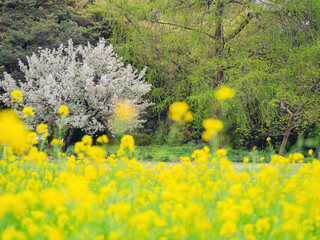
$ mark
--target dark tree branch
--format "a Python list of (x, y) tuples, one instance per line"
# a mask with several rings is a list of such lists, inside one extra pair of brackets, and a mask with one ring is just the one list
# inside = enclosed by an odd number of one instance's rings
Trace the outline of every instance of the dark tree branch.
[(172, 63), (180, 68), (184, 69), (185, 71), (189, 73), (193, 73), (193, 72), (182, 65), (178, 62), (174, 60), (170, 59), (170, 60)]
[[(188, 30), (200, 32), (199, 30), (189, 27), (188, 27), (181, 25), (167, 22), (153, 21), (155, 20), (144, 19), (150, 22), (159, 24), (164, 25), (168, 25), (177, 27), (182, 28)], [(215, 36), (212, 35), (207, 33), (202, 33), (209, 37), (213, 39), (215, 39)]]
[(249, 23), (250, 21), (254, 16), (255, 15), (251, 13), (250, 11), (245, 19), (234, 32), (228, 35), (226, 39), (226, 42), (232, 39), (238, 35)]
[[(192, 73), (191, 71), (178, 62), (174, 60), (170, 59), (171, 62), (180, 68), (185, 70), (186, 72), (191, 73)], [(145, 18), (145, 20), (156, 23), (163, 24), (173, 25), (179, 27), (184, 27), (185, 29), (192, 30), (197, 30), (195, 29), (194, 29), (178, 25), (174, 24), (161, 22), (150, 20), (149, 20)], [(139, 33), (140, 34), (142, 34), (140, 30), (136, 25), (131, 19), (127, 13), (125, 13), (125, 17), (128, 21), (130, 23), (134, 26)], [(89, 117), (89, 119), (95, 116), (99, 113), (99, 111)], [(123, 11), (124, 11), (122, 7), (119, 5), (117, 5), (115, 6)], [(155, 50), (159, 53), (160, 53), (159, 49), (155, 46), (154, 45)], [(210, 37), (210, 36), (208, 33), (207, 35)], [(212, 35), (211, 37), (213, 37)]]
[(225, 3), (227, 4), (232, 3), (241, 4), (239, 5), (244, 5), (248, 4), (249, 1), (243, 2), (245, 1), (235, 0), (229, 0), (229, 1)]
[[(128, 21), (130, 23), (135, 27), (137, 31), (141, 34), (141, 32), (137, 25), (137, 24), (134, 23), (129, 16), (128, 13), (125, 12), (124, 15), (125, 17)], [(124, 12), (123, 8), (119, 5), (116, 5), (116, 7), (120, 9)]]
[(284, 106), (284, 102), (282, 101), (280, 101), (280, 104), (281, 108), (288, 112), (290, 117), (292, 117), (294, 114), (289, 110), (290, 109)]
[(248, 51), (252, 53), (248, 55), (247, 58), (249, 58), (255, 55), (257, 55), (261, 56), (266, 55), (272, 52), (272, 50), (262, 52), (259, 50), (265, 49), (264, 46), (260, 46), (256, 51), (250, 50)]
[(315, 84), (314, 82), (314, 84), (310, 86), (309, 91), (312, 91), (313, 89), (318, 87), (320, 83), (320, 75), (316, 82)]

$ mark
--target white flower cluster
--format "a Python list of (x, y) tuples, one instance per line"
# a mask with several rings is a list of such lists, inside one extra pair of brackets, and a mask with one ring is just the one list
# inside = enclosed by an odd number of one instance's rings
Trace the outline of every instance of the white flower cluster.
[[(121, 99), (127, 99), (136, 105), (140, 113), (144, 111), (146, 107), (150, 105), (148, 101), (143, 99), (143, 96), (150, 91), (152, 85), (146, 83), (142, 79), (147, 69), (143, 69), (140, 74), (133, 70), (131, 65), (124, 66), (113, 51), (112, 45), (106, 46), (105, 39), (101, 39), (95, 48), (92, 45), (75, 47), (70, 39), (67, 47), (62, 45), (56, 49), (41, 49), (30, 57), (27, 57), (27, 66), (20, 61), (20, 68), (25, 76), (25, 81), (15, 81), (9, 74), (4, 73), (5, 78), (0, 83), (0, 87), (6, 92), (0, 96), (0, 100), (10, 107), (14, 105), (10, 100), (10, 93), (15, 89), (19, 89), (23, 94), (23, 99), (22, 106), (29, 106), (33, 107), (35, 114), (34, 124), (42, 122), (54, 127), (58, 115), (57, 111), (60, 105), (67, 105), (69, 109), (69, 115), (66, 120), (69, 127), (82, 129), (91, 134), (100, 130), (107, 128), (113, 133), (117, 132), (117, 124), (113, 116), (113, 109), (117, 101)], [(131, 130), (141, 126), (142, 120), (137, 117), (125, 128)]]

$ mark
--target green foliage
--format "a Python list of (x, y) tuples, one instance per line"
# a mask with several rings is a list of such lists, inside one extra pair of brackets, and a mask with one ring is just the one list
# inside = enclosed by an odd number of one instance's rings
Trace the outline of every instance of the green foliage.
[[(225, 132), (235, 147), (243, 145), (249, 147), (258, 143), (257, 138), (264, 138), (270, 134), (282, 135), (288, 124), (288, 117), (280, 105), (280, 101), (295, 103), (294, 108), (304, 105), (317, 96), (318, 92), (311, 94), (303, 90), (299, 90), (299, 86), (310, 86), (315, 83), (318, 64), (315, 59), (305, 59), (302, 52), (318, 52), (314, 48), (318, 33), (319, 4), (316, 0), (306, 2), (301, 0), (290, 1), (282, 5), (272, 1), (268, 5), (251, 1), (231, 1), (219, 0), (214, 2), (202, 1), (129, 1), (115, 0), (105, 2), (104, 11), (106, 18), (113, 21), (113, 35), (110, 41), (116, 45), (116, 51), (127, 61), (132, 61), (138, 68), (145, 65), (149, 66), (147, 74), (148, 81), (154, 86), (150, 97), (155, 104), (152, 111), (157, 116), (165, 116), (167, 107), (174, 101), (188, 101), (194, 113), (193, 128), (201, 132), (203, 118), (225, 116), (227, 120)], [(236, 89), (237, 97), (223, 106), (223, 113), (220, 112), (220, 106), (213, 97), (214, 89), (221, 84), (227, 84)], [(293, 100), (295, 95), (301, 96), (301, 100)], [(308, 123), (317, 121), (313, 117)], [(314, 109), (309, 111), (316, 115)], [(296, 122), (295, 127), (301, 126)]]
[[(154, 104), (149, 113), (150, 119), (148, 128), (154, 132), (149, 139), (141, 142), (165, 143), (169, 132), (165, 122), (168, 106), (175, 101), (187, 101), (194, 114), (194, 122), (185, 127), (182, 142), (201, 139), (202, 121), (206, 118), (212, 117), (217, 118), (224, 117), (225, 123), (223, 143), (237, 148), (259, 146), (264, 148), (266, 136), (272, 136), (278, 148), (286, 130), (294, 136), (288, 141), (295, 141), (297, 135), (311, 132), (319, 122), (319, 42), (320, 2), (316, 0), (269, 1), (265, 3), (257, 1), (240, 1), (218, 0), (214, 1), (196, 0), (181, 1), (177, 0), (116, 0), (84, 1), (62, 0), (53, 2), (31, 0), (26, 1), (6, 0), (0, 2), (0, 68), (13, 73), (17, 68), (17, 58), (22, 58), (37, 50), (38, 46), (52, 48), (64, 43), (72, 36), (77, 45), (96, 40), (101, 36), (114, 45), (114, 49), (126, 64), (131, 63), (138, 71), (148, 65), (146, 80), (152, 84), (152, 90), (148, 97)], [(228, 85), (236, 90), (236, 97), (221, 106), (214, 98), (214, 90), (221, 85)], [(293, 119), (289, 112), (296, 115)]]
[[(204, 147), (202, 145), (196, 144), (187, 144), (183, 146), (172, 146), (162, 145), (140, 146), (135, 146), (134, 156), (137, 160), (142, 161), (153, 161), (157, 162), (162, 161), (179, 162), (181, 157), (187, 156), (191, 156), (194, 150)], [(109, 154), (116, 154), (117, 150), (118, 150), (119, 146), (115, 145), (111, 146), (108, 145), (107, 147)]]
[(97, 31), (97, 27), (95, 24), (95, 19), (91, 16), (86, 17), (83, 7), (78, 1), (71, 0), (49, 1), (40, 1), (33, 0), (21, 1), (5, 0), (0, 2), (0, 64), (6, 72), (13, 74), (14, 78), (24, 79), (18, 72), (19, 68), (18, 63), (18, 59), (25, 60), (25, 56), (30, 55), (38, 50), (38, 47), (47, 48), (54, 48), (58, 47), (62, 44), (66, 44), (71, 37), (75, 45), (84, 44), (97, 40), (98, 37), (103, 36), (103, 31), (93, 34), (93, 31)]

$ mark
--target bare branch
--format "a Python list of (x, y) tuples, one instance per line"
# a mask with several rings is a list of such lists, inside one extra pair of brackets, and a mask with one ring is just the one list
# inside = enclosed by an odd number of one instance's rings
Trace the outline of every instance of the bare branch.
[[(188, 30), (200, 32), (202, 32), (197, 29), (191, 28), (192, 27), (188, 27), (181, 25), (167, 22), (153, 21), (155, 20), (144, 19), (150, 22), (159, 24), (164, 25), (168, 25), (177, 27), (182, 28)], [(205, 35), (213, 39), (216, 39), (215, 36), (212, 35), (207, 33), (202, 33)]]
[(239, 0), (228, 0), (230, 1), (226, 2), (226, 4), (232, 3), (241, 4), (239, 5), (244, 5), (248, 3), (249, 1), (244, 2)]
[[(141, 32), (137, 25), (138, 24), (135, 24), (129, 16), (128, 13), (124, 13), (125, 18), (129, 21), (127, 22), (129, 22), (135, 27), (137, 31), (141, 34)], [(117, 5), (115, 6), (123, 11), (123, 8), (119, 5)]]
[(282, 101), (280, 101), (281, 108), (282, 108), (289, 113), (290, 117), (292, 117), (294, 115), (288, 108), (284, 106), (284, 102)]
[(178, 62), (174, 60), (170, 59), (171, 62), (180, 68), (184, 69), (186, 72), (191, 73), (193, 72), (191, 71), (185, 67), (183, 66)]
[(259, 50), (265, 49), (265, 48), (264, 46), (260, 46), (256, 51), (250, 50), (248, 51), (252, 53), (248, 55), (247, 58), (249, 58), (257, 54), (258, 55), (262, 56), (268, 54), (272, 52), (272, 50), (262, 52)]
[(247, 15), (247, 17), (245, 19), (233, 33), (229, 34), (230, 35), (226, 37), (226, 42), (234, 38), (235, 37), (248, 25), (250, 21), (254, 16), (254, 14), (250, 12)]
[[(320, 83), (320, 77), (317, 79), (317, 82), (310, 86), (309, 90), (312, 91), (313, 89), (318, 87)], [(318, 74), (320, 75), (320, 73)]]

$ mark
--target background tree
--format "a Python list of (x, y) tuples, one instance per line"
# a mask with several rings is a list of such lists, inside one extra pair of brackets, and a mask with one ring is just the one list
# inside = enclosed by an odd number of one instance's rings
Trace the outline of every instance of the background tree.
[(24, 76), (19, 75), (19, 69), (18, 58), (25, 62), (27, 56), (38, 50), (38, 47), (47, 48), (54, 48), (59, 47), (61, 43), (66, 44), (69, 39), (73, 39), (74, 44), (86, 44), (88, 41), (94, 43), (98, 41), (99, 37), (103, 37), (107, 38), (109, 33), (107, 28), (101, 25), (98, 29), (99, 18), (91, 16), (85, 14), (88, 7), (83, 1), (65, 0), (52, 1), (46, 0), (5, 0), (0, 2), (0, 66), (2, 66), (0, 77), (3, 77), (2, 72), (5, 71), (16, 77), (20, 78)]
[[(144, 121), (139, 118), (139, 114), (143, 112), (149, 104), (147, 100), (143, 99), (143, 96), (150, 91), (151, 85), (146, 83), (142, 79), (145, 72), (145, 68), (139, 75), (129, 64), (125, 67), (116, 56), (113, 51), (112, 45), (105, 47), (105, 40), (101, 39), (98, 45), (94, 47), (89, 44), (85, 47), (80, 46), (74, 47), (71, 39), (66, 47), (62, 45), (57, 49), (45, 49), (33, 54), (31, 57), (27, 57), (28, 64), (24, 65), (20, 60), (20, 68), (25, 78), (24, 82), (14, 80), (10, 74), (5, 73), (5, 79), (0, 82), (0, 86), (4, 89), (6, 93), (0, 96), (0, 101), (3, 101), (7, 106), (11, 106), (16, 103), (11, 102), (10, 93), (15, 89), (19, 89), (23, 94), (22, 107), (26, 106), (33, 107), (35, 115), (31, 124), (36, 125), (40, 123), (45, 123), (54, 128), (58, 117), (58, 108), (62, 105), (68, 106), (69, 110), (69, 114), (66, 119), (66, 123), (69, 129), (69, 141), (75, 129), (82, 129), (90, 134), (105, 130), (106, 126), (111, 133), (117, 133), (119, 120), (125, 120), (126, 125), (122, 124), (122, 131), (131, 131), (141, 126)], [(128, 117), (128, 112), (133, 114)]]
[[(288, 112), (281, 106), (280, 102), (287, 98), (296, 91), (300, 92), (297, 75), (293, 72), (298, 71), (298, 62), (294, 66), (287, 61), (290, 56), (297, 56), (304, 45), (307, 49), (314, 45), (318, 36), (319, 2), (314, 0), (273, 1), (226, 0), (206, 1), (185, 0), (161, 1), (137, 1), (105, 0), (96, 2), (101, 10), (103, 5), (106, 18), (115, 23), (112, 37), (109, 41), (117, 43), (115, 50), (127, 61), (133, 62), (137, 66), (142, 63), (150, 67), (146, 78), (154, 85), (150, 96), (156, 104), (153, 109), (154, 113), (161, 116), (169, 103), (176, 101), (187, 100), (195, 114), (194, 129), (201, 129), (202, 120), (207, 117), (225, 115), (229, 120), (230, 131), (237, 139), (228, 139), (235, 145), (244, 145), (248, 147), (253, 144), (257, 144), (258, 140), (267, 136), (271, 123), (280, 122), (283, 114)], [(220, 113), (220, 107), (212, 95), (219, 84), (226, 84), (235, 88), (237, 92), (236, 98), (224, 107), (224, 113)], [(303, 66), (299, 71), (309, 86), (314, 85), (315, 77), (303, 73)], [(290, 78), (287, 74), (284, 82), (284, 72), (291, 72), (295, 78)], [(286, 125), (282, 124), (283, 132), (278, 134), (285, 134)], [(302, 92), (306, 96), (311, 97), (306, 90)], [(317, 67), (317, 63), (313, 61), (313, 68)], [(316, 86), (312, 89), (317, 95)], [(233, 134), (236, 130), (240, 134)], [(238, 139), (243, 140), (237, 144)]]
[(254, 128), (248, 128), (246, 140), (252, 137), (259, 138), (256, 142), (265, 143), (266, 136), (272, 136), (279, 140), (279, 153), (283, 154), (292, 129), (296, 135), (312, 131), (312, 127), (318, 124), (319, 94), (319, 59), (317, 52), (319, 52), (319, 29), (318, 22), (320, 10), (318, 1), (290, 1), (290, 4), (272, 5), (265, 6), (263, 11), (269, 19), (269, 24), (264, 27), (262, 38), (251, 39), (248, 44), (252, 45), (251, 40), (267, 49), (268, 53), (263, 55), (259, 52), (247, 60), (257, 59), (253, 61), (244, 62), (247, 73), (232, 83), (238, 88), (238, 93), (229, 112), (236, 113), (237, 122), (244, 124), (236, 130), (245, 132), (246, 126), (250, 125)]

